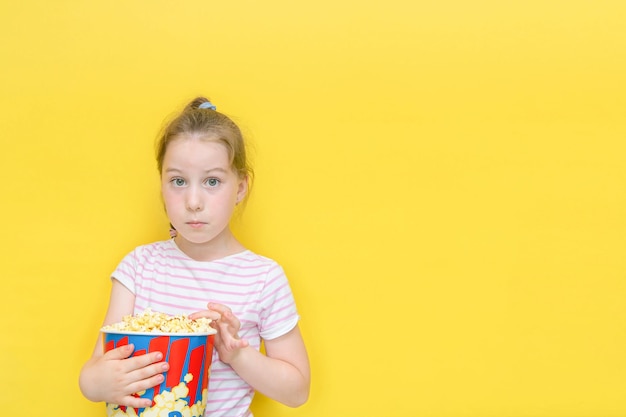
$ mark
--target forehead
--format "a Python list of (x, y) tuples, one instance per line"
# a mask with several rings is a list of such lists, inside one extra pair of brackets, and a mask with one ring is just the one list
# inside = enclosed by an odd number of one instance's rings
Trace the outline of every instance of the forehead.
[(171, 140), (166, 149), (163, 162), (164, 166), (172, 164), (189, 166), (206, 165), (208, 164), (223, 167), (230, 167), (230, 162), (229, 153), (227, 148), (219, 139), (217, 135), (181, 135)]

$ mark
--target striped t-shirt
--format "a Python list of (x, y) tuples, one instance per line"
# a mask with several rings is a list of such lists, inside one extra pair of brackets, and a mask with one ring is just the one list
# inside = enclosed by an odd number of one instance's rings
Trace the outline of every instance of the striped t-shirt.
[[(134, 313), (138, 313), (149, 307), (153, 310), (171, 314), (188, 314), (205, 309), (208, 301), (225, 304), (241, 322), (240, 337), (247, 340), (251, 346), (259, 350), (262, 339), (270, 340), (285, 334), (296, 326), (299, 319), (291, 289), (281, 266), (274, 261), (247, 250), (218, 260), (208, 262), (196, 261), (184, 254), (171, 239), (137, 247), (123, 259), (112, 275), (135, 295)], [(209, 391), (205, 415), (213, 417), (222, 416), (252, 416), (249, 407), (255, 391), (233, 371), (230, 366), (221, 362), (214, 349), (209, 382)]]

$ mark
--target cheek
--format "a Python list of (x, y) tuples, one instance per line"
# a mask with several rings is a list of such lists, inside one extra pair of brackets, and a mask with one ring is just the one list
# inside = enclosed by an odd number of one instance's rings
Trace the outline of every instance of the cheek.
[(178, 199), (176, 198), (175, 194), (170, 191), (169, 192), (166, 190), (162, 190), (162, 191), (161, 195), (166, 208), (174, 208), (177, 204)]

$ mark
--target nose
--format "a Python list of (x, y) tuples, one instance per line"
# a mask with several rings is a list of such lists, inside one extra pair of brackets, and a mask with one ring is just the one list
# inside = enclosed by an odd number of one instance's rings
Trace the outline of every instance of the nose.
[(201, 211), (203, 208), (203, 204), (200, 190), (197, 189), (197, 187), (190, 187), (187, 192), (186, 201), (187, 209), (194, 212), (197, 211)]

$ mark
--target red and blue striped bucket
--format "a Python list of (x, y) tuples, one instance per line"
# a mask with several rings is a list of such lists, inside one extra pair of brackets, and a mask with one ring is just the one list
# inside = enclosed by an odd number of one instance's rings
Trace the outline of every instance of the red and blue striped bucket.
[(165, 361), (169, 363), (169, 370), (161, 384), (135, 395), (152, 400), (152, 406), (138, 409), (112, 404), (107, 404), (107, 413), (108, 417), (165, 415), (169, 417), (188, 417), (203, 416), (206, 405), (207, 389), (214, 342), (214, 334), (206, 332), (189, 334), (175, 333), (150, 333), (115, 331), (103, 331), (105, 352), (124, 345), (133, 344), (135, 349), (132, 356), (136, 356), (157, 351), (162, 352)]

